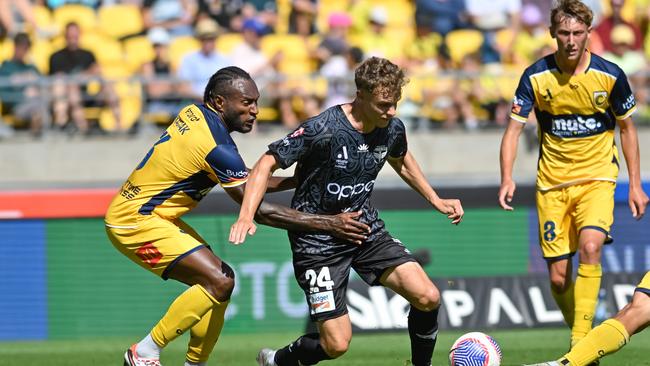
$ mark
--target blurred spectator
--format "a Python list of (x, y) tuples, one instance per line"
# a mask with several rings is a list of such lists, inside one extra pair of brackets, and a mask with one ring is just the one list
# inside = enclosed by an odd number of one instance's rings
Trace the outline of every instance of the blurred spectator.
[(610, 37), (610, 42), (612, 45), (612, 51), (603, 53), (604, 58), (617, 64), (624, 71), (628, 78), (636, 99), (639, 104), (639, 113), (642, 117), (647, 117), (648, 111), (647, 103), (648, 97), (648, 87), (647, 83), (648, 79), (647, 74), (649, 70), (643, 51), (633, 49), (636, 42), (634, 30), (625, 24), (618, 24), (612, 30)]
[(453, 30), (462, 28), (466, 28), (467, 24), (464, 18), (465, 8), (465, 4), (463, 0), (415, 0), (415, 23), (418, 28), (426, 30), (425, 32), (433, 32), (444, 35)]
[(254, 78), (259, 88), (262, 89), (276, 76), (276, 68), (278, 63), (282, 57), (282, 53), (278, 52), (270, 58), (261, 50), (261, 38), (265, 33), (266, 27), (261, 21), (256, 18), (250, 18), (243, 21), (242, 26), (242, 34), (244, 42), (235, 47), (230, 55), (232, 62), (246, 71)]
[(370, 26), (367, 33), (362, 37), (360, 46), (363, 50), (367, 58), (373, 56), (386, 58), (398, 63), (403, 51), (394, 41), (386, 31), (386, 26), (388, 22), (388, 16), (386, 9), (380, 6), (376, 6), (371, 9), (368, 20)]
[(184, 56), (177, 72), (178, 77), (185, 82), (181, 88), (183, 95), (188, 95), (197, 100), (202, 100), (205, 87), (211, 75), (218, 69), (231, 65), (231, 60), (216, 52), (216, 40), (218, 36), (219, 29), (217, 23), (211, 19), (202, 19), (197, 24), (194, 31), (194, 35), (200, 41), (200, 49)]
[(196, 0), (144, 0), (142, 7), (142, 15), (145, 28), (148, 29), (155, 27), (162, 27), (166, 29), (172, 37), (192, 35), (192, 27), (197, 11), (197, 7)]
[[(11, 37), (17, 33), (26, 31), (26, 28), (23, 23), (29, 24), (31, 30), (37, 30), (38, 26), (33, 15), (32, 5), (29, 0), (0, 0), (0, 38), (6, 35)], [(17, 14), (20, 19), (15, 19)]]
[(352, 19), (347, 13), (335, 12), (328, 15), (328, 29), (327, 33), (323, 34), (323, 38), (316, 50), (314, 54), (320, 66), (324, 64), (333, 56), (345, 54), (349, 47), (347, 36), (348, 36), (348, 30), (352, 23)]
[(510, 57), (512, 50), (512, 42), (506, 45), (502, 49), (498, 46), (496, 37), (498, 31), (505, 29), (509, 29), (514, 39), (514, 35), (518, 34), (520, 26), (520, 20), (521, 0), (466, 0), (466, 6), (470, 21), (474, 27), (482, 32), (484, 37), (484, 43), (481, 49), (481, 61), (486, 64), (489, 63), (497, 63), (501, 61), (502, 56)]
[(46, 115), (45, 103), (39, 96), (39, 91), (36, 85), (28, 85), (32, 82), (35, 83), (40, 75), (36, 67), (25, 60), (31, 46), (31, 42), (27, 34), (23, 33), (18, 33), (14, 38), (14, 53), (12, 58), (3, 62), (0, 66), (0, 78), (2, 83), (8, 83), (11, 85), (0, 88), (0, 98), (2, 105), (2, 115), (12, 114), (19, 122), (28, 122), (32, 136), (40, 136), (42, 129), (43, 121)]
[(151, 62), (145, 63), (142, 67), (142, 75), (147, 82), (145, 88), (145, 95), (147, 104), (146, 111), (149, 114), (155, 116), (156, 121), (171, 121), (184, 105), (184, 101), (177, 88), (177, 83), (172, 80), (173, 76), (171, 72), (168, 49), (171, 38), (168, 32), (163, 27), (155, 27), (150, 29), (147, 36), (154, 48), (155, 56)]
[[(228, 1), (220, 0), (198, 0), (198, 11), (197, 20), (210, 19), (214, 20), (221, 28), (231, 32), (237, 32), (241, 31), (241, 27), (244, 15), (243, 14), (246, 2), (242, 0), (232, 0)], [(254, 16), (254, 10), (253, 13), (248, 15)]]
[(343, 54), (334, 55), (321, 67), (319, 72), (321, 76), (327, 78), (327, 91), (325, 99), (320, 110), (324, 110), (332, 106), (350, 102), (354, 97), (355, 86), (353, 79), (354, 70), (364, 59), (363, 51), (357, 47), (346, 48)]
[(515, 35), (513, 50), (513, 56), (512, 60), (514, 64), (523, 66), (531, 64), (539, 58), (537, 56), (540, 49), (548, 45), (553, 46), (555, 43), (550, 35), (548, 28), (544, 21), (542, 13), (538, 6), (534, 4), (527, 4), (522, 7), (521, 16), (521, 31)]
[(291, 9), (289, 16), (289, 33), (296, 34), (306, 37), (317, 32), (315, 22), (318, 11), (318, 0), (292, 0)]
[(277, 4), (275, 0), (247, 0), (242, 12), (246, 18), (254, 16), (262, 22), (265, 26), (264, 34), (273, 33), (278, 21)]
[(611, 40), (610, 36), (615, 26), (622, 24), (627, 25), (634, 34), (634, 43), (631, 49), (638, 50), (642, 49), (642, 35), (640, 29), (637, 25), (627, 21), (622, 17), (621, 12), (626, 0), (610, 0), (610, 3), (612, 12), (610, 16), (603, 18), (601, 22), (594, 29), (602, 45), (602, 52), (612, 52), (614, 47)]
[[(123, 125), (121, 118), (118, 99), (112, 86), (101, 79), (101, 71), (93, 53), (80, 47), (79, 43), (81, 30), (78, 24), (71, 22), (66, 25), (64, 33), (66, 44), (64, 48), (52, 54), (49, 63), (50, 75), (57, 76), (53, 88), (53, 123), (60, 128), (66, 127), (71, 118), (78, 130), (84, 134), (89, 132), (89, 127), (84, 112), (84, 106), (97, 106), (100, 100), (109, 106), (115, 118), (117, 130), (121, 130)], [(101, 83), (100, 89), (97, 95), (89, 94), (90, 86), (97, 82)], [(63, 76), (73, 77), (65, 80)]]

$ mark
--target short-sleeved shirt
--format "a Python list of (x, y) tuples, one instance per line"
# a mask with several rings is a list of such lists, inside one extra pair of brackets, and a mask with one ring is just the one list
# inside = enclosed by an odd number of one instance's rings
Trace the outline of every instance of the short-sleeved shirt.
[(58, 73), (73, 74), (83, 72), (87, 70), (96, 63), (96, 59), (93, 53), (84, 49), (70, 50), (65, 48), (56, 52), (50, 57), (49, 68), (50, 76)]
[[(335, 214), (346, 212), (363, 211), (360, 220), (372, 228), (368, 240), (373, 240), (385, 233), (384, 223), (378, 216), (378, 211), (369, 203), (377, 175), (389, 157), (401, 157), (407, 153), (407, 142), (403, 122), (396, 118), (391, 119), (386, 128), (376, 128), (369, 133), (364, 134), (354, 129), (341, 107), (337, 105), (308, 120), (287, 136), (269, 145), (269, 152), (274, 155), (280, 167), (285, 168), (297, 163), (295, 174), (298, 183), (290, 206), (299, 211), (317, 214)], [(289, 235), (294, 252), (321, 254), (327, 254), (338, 248), (350, 245), (329, 235), (289, 231)]]
[(151, 215), (155, 215), (171, 220), (181, 216), (196, 206), (201, 199), (217, 184), (227, 188), (245, 183), (248, 177), (247, 169), (224, 123), (214, 109), (208, 106), (193, 104), (183, 109), (131, 174), (111, 203), (105, 219), (107, 226), (119, 228), (136, 228), (139, 221)]
[[(34, 75), (40, 75), (38, 69), (32, 64), (11, 60), (5, 60), (0, 66), (0, 78), (6, 78), (17, 75), (25, 75), (29, 74)], [(5, 106), (12, 106), (18, 104), (24, 101), (23, 94), (26, 87), (25, 85), (17, 85), (15, 86), (8, 86), (0, 88), (0, 99)]]
[(619, 158), (614, 139), (614, 132), (617, 120), (624, 120), (636, 110), (636, 103), (625, 73), (616, 65), (596, 55), (589, 53), (590, 61), (586, 71), (578, 75), (569, 75), (561, 71), (557, 65), (553, 54), (546, 56), (527, 68), (522, 76), (514, 97), (511, 118), (520, 122), (525, 123), (530, 112), (534, 109), (539, 125), (540, 152), (538, 164), (537, 185), (538, 190), (546, 190), (594, 180), (603, 180), (616, 182), (619, 168)]

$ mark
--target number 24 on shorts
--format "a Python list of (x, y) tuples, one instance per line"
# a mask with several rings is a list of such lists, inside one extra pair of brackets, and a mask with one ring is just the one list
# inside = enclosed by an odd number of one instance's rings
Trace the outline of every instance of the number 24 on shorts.
[(326, 266), (321, 268), (320, 272), (317, 275), (316, 270), (310, 269), (305, 272), (305, 277), (308, 281), (309, 279), (310, 293), (320, 292), (320, 289), (332, 290), (334, 283), (331, 279), (329, 268)]

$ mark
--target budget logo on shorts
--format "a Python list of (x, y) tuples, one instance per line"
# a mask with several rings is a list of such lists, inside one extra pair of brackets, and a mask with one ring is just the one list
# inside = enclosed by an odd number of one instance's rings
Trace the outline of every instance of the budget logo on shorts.
[(314, 293), (309, 295), (309, 301), (310, 313), (313, 315), (329, 311), (335, 310), (336, 308), (333, 292), (331, 291), (327, 291), (323, 292)]

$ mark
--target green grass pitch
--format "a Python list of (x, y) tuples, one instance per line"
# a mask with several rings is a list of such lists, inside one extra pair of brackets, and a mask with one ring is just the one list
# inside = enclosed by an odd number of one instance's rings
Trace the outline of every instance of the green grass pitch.
[[(127, 338), (110, 338), (104, 339), (56, 341), (12, 342), (0, 342), (0, 365), (40, 366), (123, 365), (122, 357), (126, 347), (136, 340)], [(504, 355), (502, 365), (517, 365), (548, 360), (560, 355), (566, 350), (568, 341), (568, 330), (560, 329), (544, 329), (538, 330), (488, 331), (501, 345)], [(355, 334), (349, 351), (341, 359), (322, 363), (328, 365), (358, 366), (362, 365), (383, 366), (404, 366), (409, 356), (408, 333), (404, 331), (386, 334)], [(212, 356), (209, 365), (255, 366), (256, 351), (265, 346), (280, 347), (296, 338), (298, 334), (292, 333), (243, 335), (239, 334), (229, 334), (225, 331)], [(600, 363), (604, 366), (637, 366), (650, 365), (650, 332), (644, 332), (633, 337), (632, 342), (617, 353), (606, 358)], [(434, 355), (433, 366), (447, 365), (447, 352), (453, 342), (463, 332), (441, 332)], [(164, 351), (162, 361), (164, 366), (183, 366), (186, 338), (174, 342)]]

